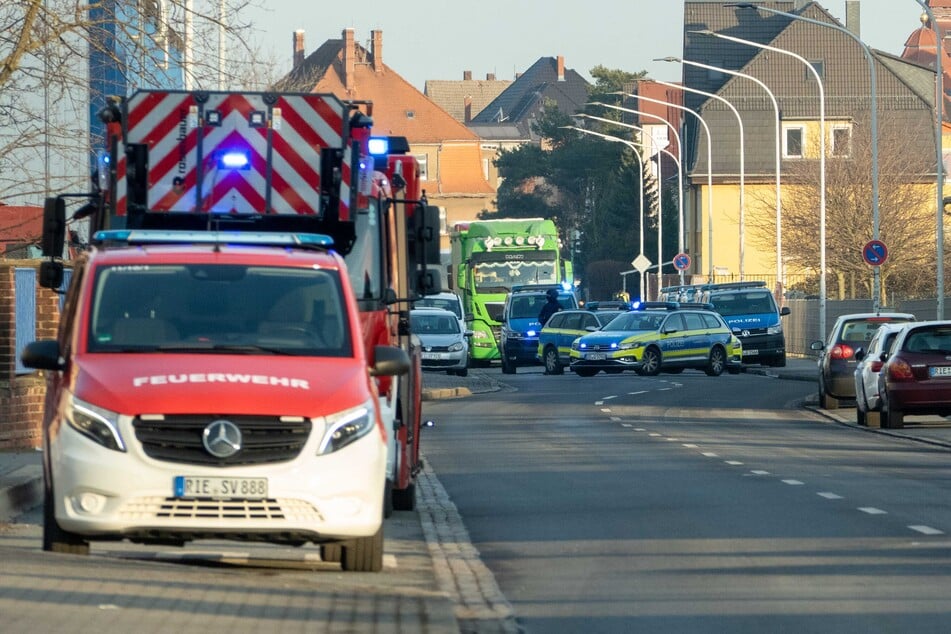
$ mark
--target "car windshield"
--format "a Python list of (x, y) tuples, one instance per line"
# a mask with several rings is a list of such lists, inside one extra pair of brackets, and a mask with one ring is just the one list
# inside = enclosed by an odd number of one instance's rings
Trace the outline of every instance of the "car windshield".
[(543, 307), (547, 301), (546, 295), (526, 294), (513, 296), (510, 304), (509, 315), (509, 319), (522, 319), (526, 318), (537, 319)]
[(716, 311), (723, 316), (736, 316), (740, 315), (774, 313), (777, 311), (772, 295), (768, 290), (754, 290), (750, 291), (741, 291), (726, 293), (711, 294), (710, 301), (714, 306)]
[(842, 342), (849, 342), (856, 343), (870, 341), (878, 330), (883, 324), (898, 321), (909, 321), (905, 319), (876, 318), (872, 319), (866, 319), (849, 321), (844, 323), (839, 338)]
[(628, 312), (620, 315), (604, 326), (601, 330), (605, 332), (630, 331), (647, 331), (658, 330), (666, 314), (654, 314), (639, 312)]
[(349, 337), (348, 316), (338, 272), (321, 269), (238, 265), (161, 264), (157, 265), (103, 267), (97, 271), (93, 301), (90, 309), (88, 346), (89, 352), (180, 352), (246, 354), (284, 354), (326, 356), (352, 356), (352, 344)]
[(450, 315), (442, 314), (411, 313), (411, 328), (412, 332), (422, 335), (433, 334), (459, 334), (459, 322)]
[(911, 352), (946, 354), (951, 354), (951, 328), (920, 328), (909, 333), (904, 344), (904, 350)]

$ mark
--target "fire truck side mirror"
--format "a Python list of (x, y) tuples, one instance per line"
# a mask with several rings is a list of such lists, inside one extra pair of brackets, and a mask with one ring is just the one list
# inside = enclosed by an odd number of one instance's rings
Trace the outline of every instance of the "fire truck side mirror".
[(413, 208), (410, 220), (411, 245), (416, 262), (420, 265), (440, 265), (440, 224), (438, 207), (421, 204), (417, 204)]
[(64, 267), (61, 261), (46, 260), (41, 262), (39, 270), (39, 278), (38, 282), (40, 287), (56, 290), (62, 286), (64, 279)]
[(46, 198), (44, 203), (43, 230), (41, 241), (41, 249), (43, 257), (61, 257), (64, 249), (66, 235), (65, 202), (62, 198), (56, 197)]

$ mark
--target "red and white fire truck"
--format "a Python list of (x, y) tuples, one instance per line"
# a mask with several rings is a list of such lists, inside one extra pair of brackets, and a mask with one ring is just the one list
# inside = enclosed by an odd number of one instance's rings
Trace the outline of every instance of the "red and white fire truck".
[[(392, 508), (413, 509), (420, 462), (421, 386), (419, 355), (408, 326), (412, 299), (438, 290), (438, 211), (425, 203), (416, 163), (403, 140), (371, 138), (372, 104), (344, 102), (329, 94), (140, 91), (103, 109), (99, 116), (108, 124), (108, 149), (100, 154), (93, 194), (63, 194), (46, 202), (41, 285), (60, 288), (64, 274), (65, 198), (87, 196), (91, 200), (71, 217), (90, 217), (93, 248), (76, 262), (58, 340), (29, 344), (22, 357), (27, 366), (50, 371), (44, 425), (46, 491), (44, 549), (82, 550), (89, 540), (127, 538), (142, 542), (178, 543), (203, 536), (321, 544), (321, 554), (351, 570), (379, 570), (382, 565), (382, 516)], [(114, 480), (95, 467), (111, 461), (131, 476)], [(367, 388), (354, 376), (347, 360), (362, 361)], [(334, 272), (346, 274), (342, 291), (334, 287)], [(385, 443), (382, 461), (373, 447), (375, 440)]]

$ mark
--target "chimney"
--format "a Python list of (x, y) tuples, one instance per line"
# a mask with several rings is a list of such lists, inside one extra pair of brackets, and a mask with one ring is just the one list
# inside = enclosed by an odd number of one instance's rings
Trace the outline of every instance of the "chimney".
[(344, 56), (343, 60), (344, 74), (343, 80), (344, 86), (347, 91), (352, 91), (354, 87), (355, 57), (356, 52), (355, 47), (354, 33), (353, 29), (349, 28), (343, 31), (344, 49)]
[(472, 116), (472, 98), (469, 94), (464, 97), (464, 122), (467, 124), (471, 122)]
[(305, 61), (305, 55), (304, 30), (296, 30), (293, 35), (293, 69), (298, 67)]
[(859, 0), (846, 0), (845, 6), (846, 16), (845, 23), (846, 29), (857, 37), (860, 37), (860, 4)]
[(471, 70), (465, 70), (463, 73), (463, 80), (466, 81), (470, 81), (472, 78), (472, 74)]
[(496, 79), (496, 77), (494, 73), (487, 73), (486, 76), (486, 80), (489, 81), (495, 81)]
[(382, 30), (372, 30), (371, 35), (372, 41), (371, 45), (372, 67), (374, 72), (379, 73), (383, 71), (383, 35)]
[(565, 80), (564, 56), (559, 55), (557, 58), (557, 80), (560, 82)]

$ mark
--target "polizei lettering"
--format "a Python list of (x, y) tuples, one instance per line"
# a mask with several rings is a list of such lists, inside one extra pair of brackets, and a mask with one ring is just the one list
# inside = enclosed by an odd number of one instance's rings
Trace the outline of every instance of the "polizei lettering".
[(306, 379), (250, 374), (222, 373), (189, 373), (183, 374), (154, 375), (133, 378), (133, 387), (168, 385), (193, 384), (205, 384), (214, 383), (260, 385), (309, 390), (309, 383)]

